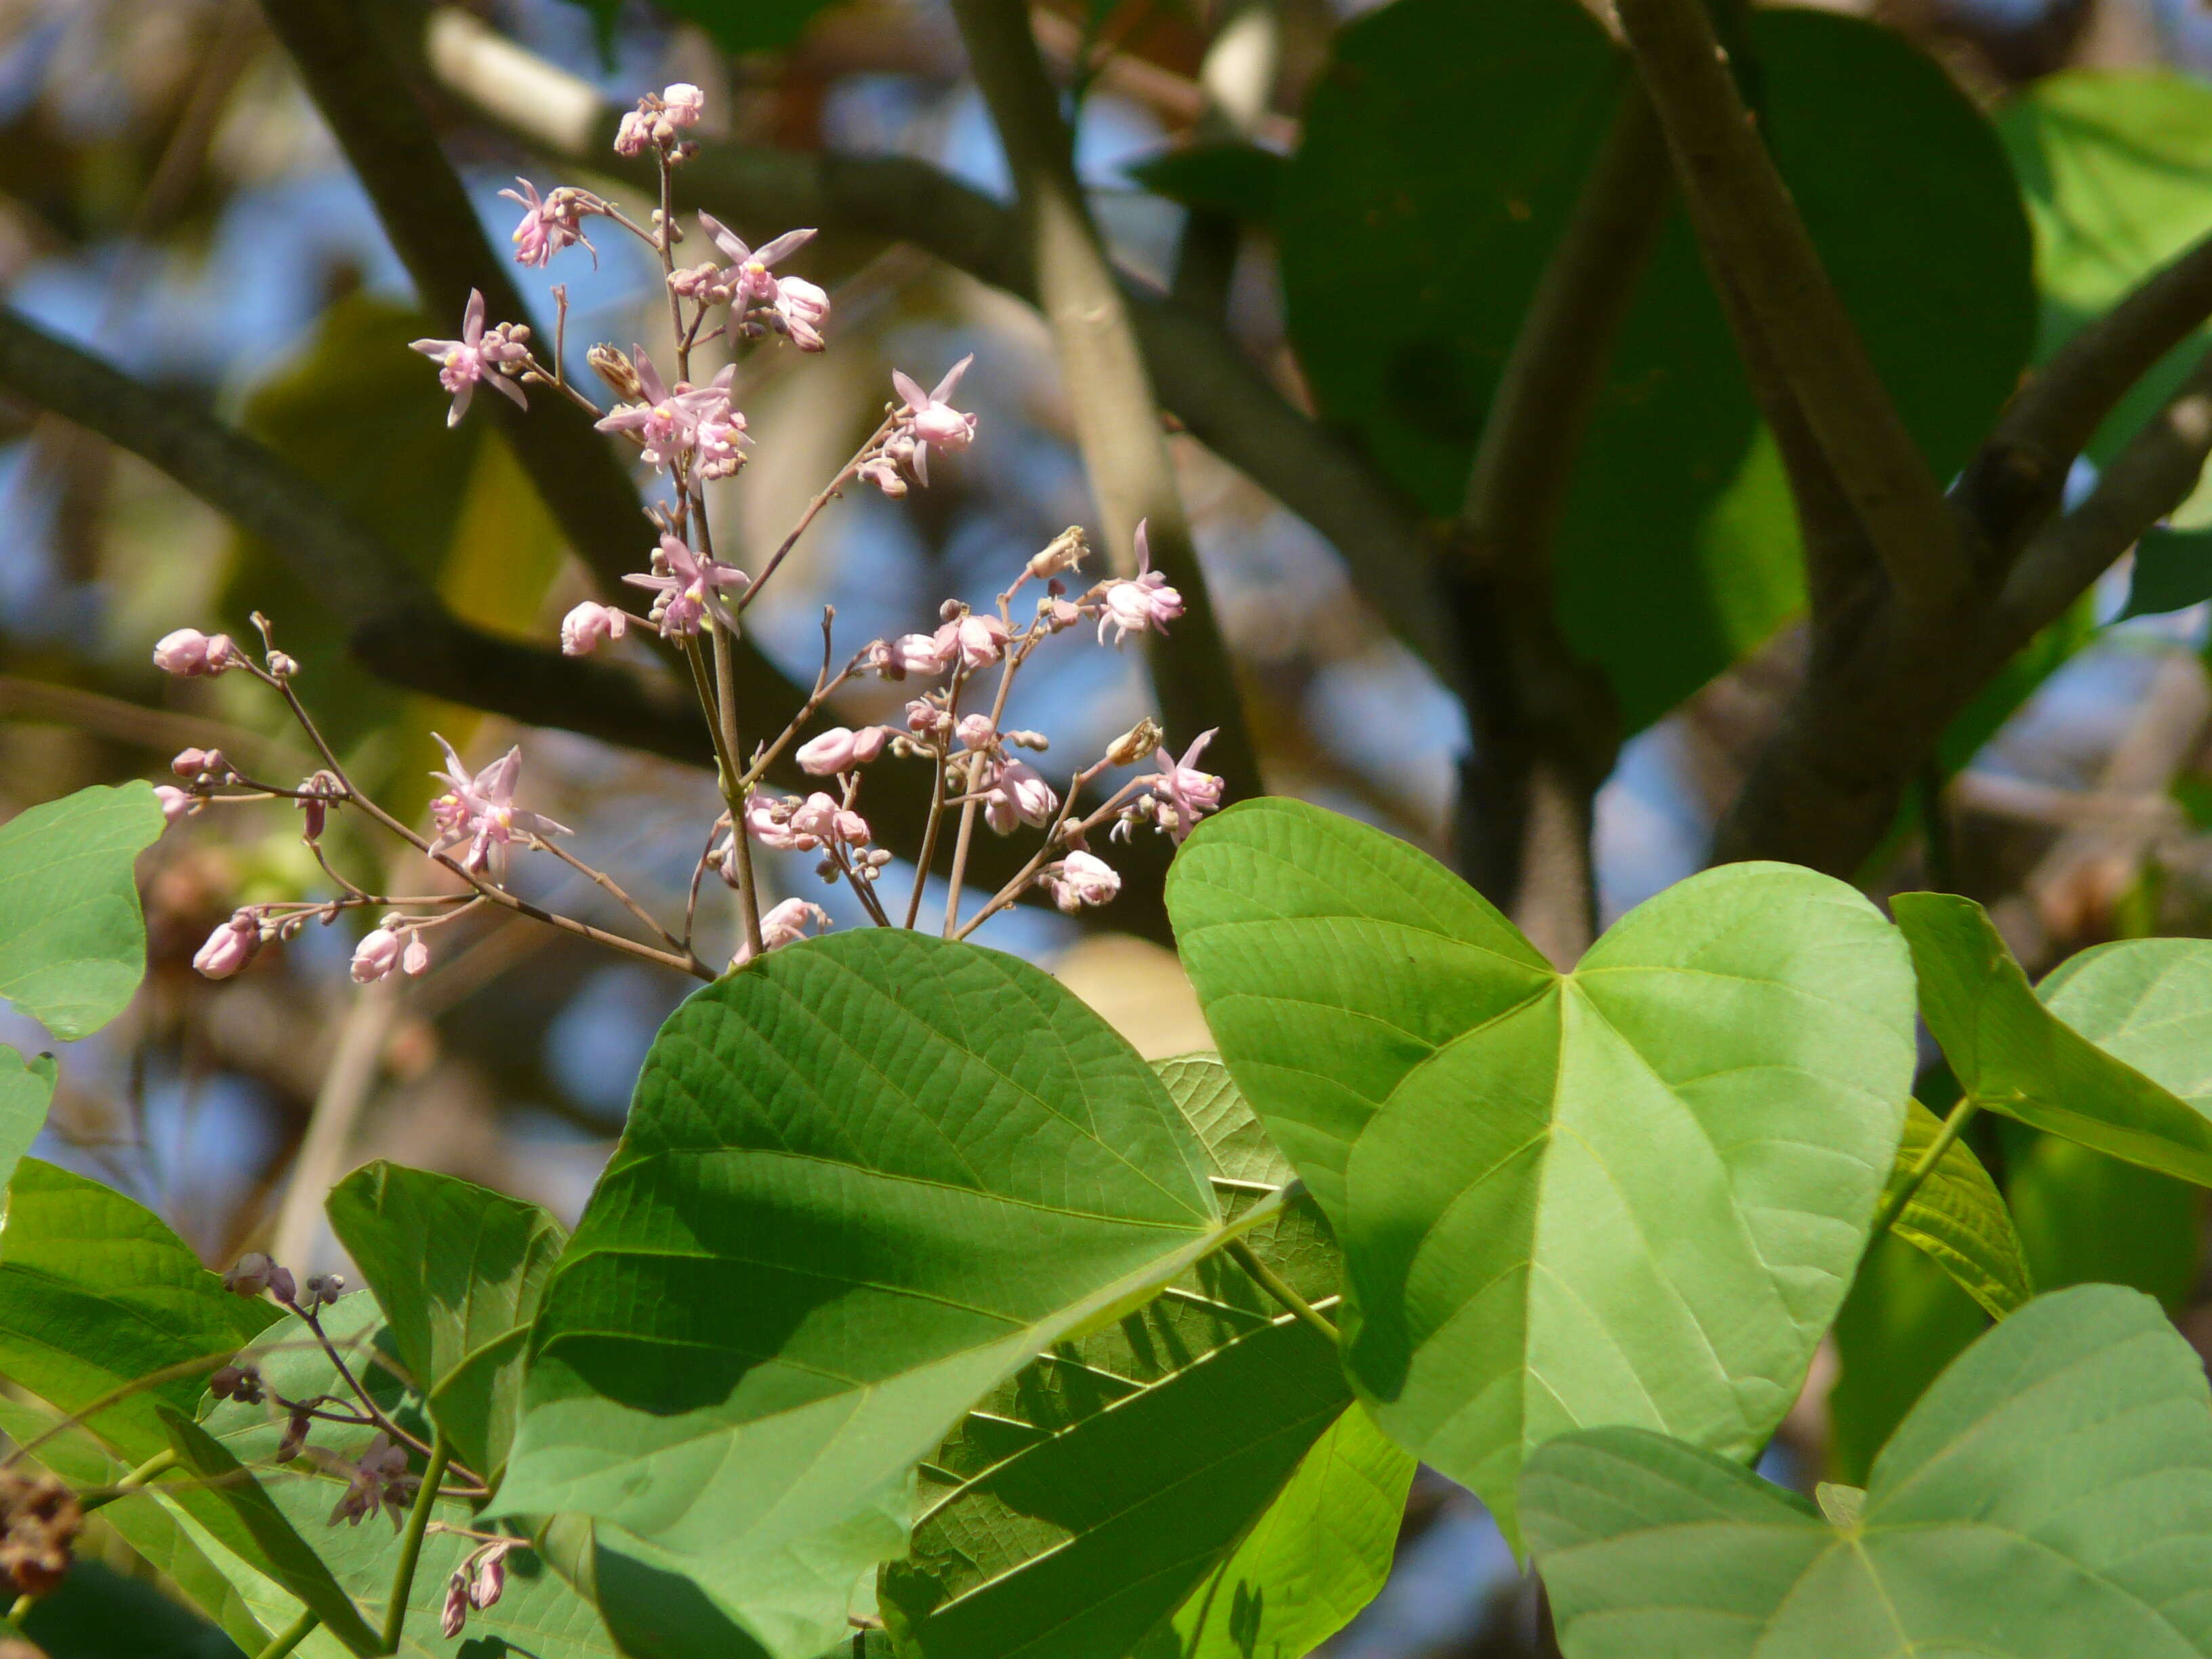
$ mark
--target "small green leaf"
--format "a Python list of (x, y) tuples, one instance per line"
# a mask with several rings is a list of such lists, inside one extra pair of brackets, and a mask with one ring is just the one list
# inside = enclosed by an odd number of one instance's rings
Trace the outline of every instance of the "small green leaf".
[(1514, 1480), (1527, 1449), (1578, 1425), (1622, 1421), (1663, 1427), (1741, 1458), (1754, 1455), (1791, 1403), (1858, 1261), (1879, 1190), (1892, 1167), (1914, 1061), (1910, 966), (1898, 934), (1849, 886), (1788, 866), (1735, 865), (1708, 872), (1650, 901), (1610, 930), (1571, 974), (1559, 975), (1492, 906), (1434, 860), (1377, 830), (1297, 802), (1265, 799), (1233, 806), (1196, 832), (1172, 867), (1167, 898), (1186, 966), (1234, 1079), (1319, 1202), (1346, 1255), (1344, 1353), (1353, 1386), (1399, 1443), (1479, 1492), (1511, 1534)]
[(92, 1411), (88, 1426), (134, 1464), (169, 1446), (161, 1406), (191, 1413), (204, 1395), (207, 1375), (282, 1315), (271, 1304), (234, 1296), (157, 1217), (111, 1188), (27, 1157), (15, 1170), (5, 1229), (0, 1231), (0, 1376), (69, 1413)]
[(41, 1054), (27, 1060), (15, 1050), (0, 1045), (0, 1192), (3, 1192), (19, 1161), (26, 1155), (44, 1126), (57, 1078), (57, 1068), (52, 1055)]
[(2008, 1123), (2005, 1142), (2006, 1200), (2016, 1220), (2025, 1261), (2039, 1288), (2055, 1290), (2087, 1282), (2122, 1285), (2153, 1296), (2176, 1317), (2192, 1302), (2203, 1258), (2205, 1190), (2175, 1176), (2118, 1159), (2066, 1139)]
[(377, 1161), (358, 1170), (332, 1191), (325, 1205), (337, 1239), (362, 1270), (385, 1312), (400, 1359), (427, 1394), (430, 1414), (452, 1439), (461, 1461), (493, 1480), (504, 1463), (519, 1413), (527, 1328), (535, 1317), (544, 1282), (566, 1240), (566, 1231), (541, 1209), (459, 1179)]
[[(1897, 1235), (1935, 1259), (1970, 1296), (1995, 1317), (2004, 1318), (2034, 1295), (2020, 1237), (2004, 1199), (1973, 1152), (1962, 1141), (1954, 1140), (1917, 1188), (1892, 1227)], [(1908, 1104), (1905, 1132), (1891, 1180), (1890, 1193), (1906, 1180), (1942, 1133), (1942, 1122), (1916, 1099)]]
[(133, 869), (137, 855), (160, 836), (165, 822), (149, 784), (135, 781), (119, 787), (92, 787), (59, 800), (27, 809), (0, 827), (0, 994), (65, 1042), (82, 1037), (106, 1024), (126, 1006), (144, 972), (145, 933)]
[(1249, 143), (1226, 141), (1180, 148), (1123, 167), (1129, 177), (1150, 191), (1189, 207), (1216, 210), (1258, 225), (1272, 225), (1288, 163), (1283, 155)]
[(532, 1341), (524, 1416), (495, 1513), (589, 1515), (621, 1527), (721, 1597), (742, 1564), (799, 1550), (890, 1505), (973, 1402), (1059, 1339), (1139, 1304), (1273, 1206), (1224, 1223), (1206, 1180), (1203, 1153), (1155, 1074), (1103, 1021), (1042, 972), (1001, 954), (899, 931), (866, 929), (779, 951), (696, 994), (670, 1018), (648, 1055), (623, 1140), (546, 1288)]
[(1922, 1012), (1965, 1092), (1983, 1107), (2118, 1158), (2207, 1185), (2212, 1181), (2212, 1067), (2203, 1063), (2203, 1033), (2212, 1030), (2212, 941), (2132, 940), (2085, 954), (2051, 975), (2040, 1000), (1981, 906), (1955, 894), (1909, 893), (1894, 896), (1891, 908), (1912, 950)]
[(2212, 598), (2212, 530), (2154, 527), (2142, 535), (2136, 548), (2128, 599), (2118, 620), (2185, 609)]
[(2115, 1287), (2091, 1285), (2040, 1297), (1985, 1334), (1936, 1382), (1876, 1459), (1856, 1520), (1838, 1528), (1804, 1500), (1705, 1450), (1638, 1429), (1613, 1428), (1569, 1434), (1535, 1452), (1523, 1478), (1523, 1514), (1569, 1658), (1843, 1659), (1843, 1656), (1972, 1654), (1988, 1659), (2084, 1659), (2118, 1654), (2179, 1659), (2212, 1655), (2212, 1411), (2202, 1363), (2148, 1297)]
[(1826, 1473), (1833, 1480), (1863, 1483), (1882, 1445), (1938, 1375), (1989, 1328), (1990, 1317), (1934, 1259), (1891, 1234), (1874, 1241), (1863, 1258), (1832, 1328), (1838, 1370), (1826, 1399), (1829, 1428)]

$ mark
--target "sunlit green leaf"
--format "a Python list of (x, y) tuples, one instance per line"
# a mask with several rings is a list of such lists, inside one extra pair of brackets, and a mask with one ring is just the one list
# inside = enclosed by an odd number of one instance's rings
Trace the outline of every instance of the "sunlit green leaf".
[(460, 1460), (489, 1479), (503, 1466), (520, 1409), (521, 1377), (528, 1332), (548, 1273), (566, 1240), (566, 1231), (541, 1209), (456, 1178), (379, 1161), (362, 1167), (331, 1193), (326, 1206), (336, 1237), (363, 1272), (385, 1312), (400, 1359), (426, 1394), (432, 1417), (453, 1440)]
[(58, 1074), (52, 1056), (42, 1054), (27, 1060), (14, 1049), (0, 1045), (0, 1193), (3, 1191), (18, 1162), (27, 1152), (44, 1125)]
[(1583, 1431), (1554, 1441), (1531, 1457), (1522, 1487), (1528, 1530), (1568, 1658), (1844, 1659), (1845, 1656), (1971, 1654), (1990, 1659), (2084, 1659), (2120, 1654), (2180, 1659), (2212, 1654), (2212, 1412), (2202, 1363), (2148, 1297), (2114, 1287), (2093, 1285), (2040, 1297), (1984, 1335), (1929, 1390), (1875, 1461), (1856, 1521), (1838, 1527), (1808, 1502), (1700, 1448), (1628, 1427)]
[[(1992, 1316), (2002, 1319), (2035, 1293), (2012, 1214), (1986, 1170), (1968, 1146), (1955, 1139), (1918, 1185), (1892, 1226), (1893, 1232), (1936, 1260), (1970, 1296)], [(1942, 1122), (1917, 1100), (1911, 1102), (1889, 1192), (1905, 1182), (1942, 1133)]]
[[(647, 1059), (623, 1140), (546, 1290), (533, 1340), (523, 1419), (496, 1510), (514, 1514), (580, 1513), (613, 1522), (690, 1573), (778, 1652), (783, 1640), (730, 1596), (741, 1569), (835, 1535), (841, 1561), (855, 1518), (894, 1512), (917, 1461), (931, 1454), (972, 1403), (1054, 1342), (1137, 1306), (1269, 1208), (1224, 1224), (1206, 1181), (1204, 1154), (1154, 1073), (1104, 1022), (1039, 969), (994, 952), (899, 931), (866, 929), (778, 951), (696, 994), (667, 1022)], [(842, 1621), (843, 1600), (822, 1597), (821, 1620)], [(896, 1530), (871, 1542), (879, 1559), (897, 1550)]]
[(1234, 806), (1199, 830), (1173, 866), (1167, 897), (1185, 963), (1234, 1079), (1327, 1213), (1346, 1255), (1346, 1356), (1353, 1384), (1399, 1443), (1477, 1491), (1510, 1528), (1514, 1480), (1527, 1449), (1577, 1425), (1623, 1422), (1662, 1427), (1738, 1457), (1754, 1454), (1788, 1408), (1856, 1267), (1877, 1195), (1893, 1165), (1914, 1061), (1911, 975), (1902, 941), (1860, 895), (1839, 882), (1784, 866), (1726, 866), (1668, 890), (1615, 925), (1571, 974), (1560, 975), (1493, 908), (1443, 866), (1379, 831), (1298, 803), (1269, 799)]
[(1911, 944), (1923, 1013), (1964, 1091), (1981, 1106), (2122, 1158), (2205, 1184), (2212, 1181), (2212, 1073), (2197, 1034), (2212, 1030), (2212, 943), (2178, 940), (2129, 941), (2087, 953), (2051, 975), (2040, 1000), (1980, 905), (1954, 894), (1910, 893), (1895, 896), (1892, 910)]
[(97, 786), (25, 811), (0, 826), (0, 994), (64, 1041), (80, 1038), (106, 1024), (126, 1006), (144, 972), (145, 933), (134, 873), (135, 859), (162, 833), (164, 817), (149, 786), (136, 781), (112, 787)]
[[(2212, 230), (2212, 88), (2182, 73), (2069, 70), (2036, 80), (1998, 109), (1995, 122), (2016, 170), (2034, 231), (2038, 283), (2043, 296), (2037, 356), (2041, 361), (2165, 263)], [(2102, 462), (2172, 394), (2212, 338), (2201, 328), (2124, 396), (2091, 446), (2092, 457)]]

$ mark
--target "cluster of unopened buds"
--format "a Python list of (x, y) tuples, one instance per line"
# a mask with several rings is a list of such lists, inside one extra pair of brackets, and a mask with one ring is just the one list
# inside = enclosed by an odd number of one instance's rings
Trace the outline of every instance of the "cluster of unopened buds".
[[(1039, 768), (1048, 738), (1003, 721), (1014, 678), (1043, 641), (1094, 624), (1098, 644), (1168, 631), (1185, 601), (1152, 562), (1146, 526), (1135, 528), (1131, 572), (1075, 588), (1089, 543), (1073, 526), (1026, 560), (988, 606), (947, 600), (931, 629), (870, 641), (832, 672), (832, 611), (823, 614), (823, 665), (801, 712), (776, 736), (744, 744), (731, 685), (732, 651), (748, 609), (815, 518), (848, 484), (869, 484), (896, 498), (928, 482), (932, 454), (957, 455), (973, 446), (980, 422), (954, 403), (973, 356), (955, 362), (931, 390), (897, 370), (878, 425), (752, 574), (714, 554), (706, 488), (736, 476), (754, 439), (732, 398), (736, 364), (695, 374), (692, 353), (718, 337), (732, 351), (771, 335), (817, 352), (831, 307), (820, 288), (775, 267), (805, 246), (811, 230), (787, 231), (756, 248), (708, 214), (698, 223), (727, 263), (677, 264), (680, 228), (659, 210), (643, 226), (592, 191), (519, 182), (515, 258), (536, 268), (578, 245), (596, 217), (637, 235), (660, 257), (670, 309), (669, 374), (641, 347), (594, 346), (587, 359), (618, 401), (603, 410), (567, 378), (556, 329), (552, 363), (540, 362), (521, 324), (488, 325), (481, 295), (471, 295), (458, 338), (414, 343), (436, 362), (458, 421), (481, 382), (521, 403), (526, 385), (549, 387), (589, 410), (599, 429), (628, 443), (663, 487), (631, 585), (651, 597), (641, 614), (594, 599), (570, 609), (559, 628), (562, 652), (583, 657), (638, 633), (659, 636), (685, 661), (714, 736), (725, 809), (700, 858), (681, 931), (668, 927), (559, 843), (568, 827), (519, 804), (520, 749), (472, 771), (448, 744), (426, 835), (386, 814), (349, 781), (294, 691), (297, 665), (268, 640), (259, 660), (228, 636), (178, 629), (155, 646), (156, 665), (186, 678), (244, 670), (282, 695), (326, 763), (295, 788), (257, 782), (216, 750), (185, 750), (159, 795), (170, 822), (234, 801), (290, 799), (303, 812), (306, 841), (341, 891), (335, 899), (246, 905), (216, 929), (194, 961), (211, 978), (236, 974), (268, 943), (353, 910), (377, 918), (352, 954), (352, 978), (364, 983), (428, 969), (432, 932), (489, 902), (669, 966), (711, 978), (692, 945), (701, 876), (712, 868), (738, 893), (742, 930), (732, 967), (830, 925), (821, 904), (761, 894), (754, 854), (811, 854), (824, 883), (846, 886), (878, 925), (895, 925), (878, 887), (892, 860), (859, 803), (865, 781), (886, 757), (929, 768), (928, 811), (902, 922), (911, 927), (942, 844), (951, 851), (944, 931), (957, 938), (1032, 890), (1071, 915), (1112, 902), (1122, 879), (1088, 840), (1100, 828), (1123, 840), (1146, 825), (1180, 841), (1222, 801), (1222, 781), (1199, 767), (1209, 732), (1175, 756), (1148, 720), (1059, 784)], [(445, 878), (448, 890), (407, 899), (373, 893), (337, 874), (320, 845), (329, 811), (352, 809), (412, 843)], [(513, 854), (544, 850), (586, 876), (656, 936), (648, 943), (544, 910), (507, 890)], [(625, 156), (657, 156), (666, 203), (670, 171), (689, 155), (703, 102), (696, 87), (674, 85), (625, 115), (616, 147)], [(1042, 830), (1043, 845), (971, 915), (960, 908), (975, 825), (999, 836)], [(898, 723), (819, 729), (814, 719), (849, 682), (871, 678), (902, 685), (908, 699)], [(1152, 764), (1079, 813), (1078, 799), (1108, 772), (1139, 767)], [(782, 794), (764, 781), (775, 767), (788, 766), (821, 787)]]

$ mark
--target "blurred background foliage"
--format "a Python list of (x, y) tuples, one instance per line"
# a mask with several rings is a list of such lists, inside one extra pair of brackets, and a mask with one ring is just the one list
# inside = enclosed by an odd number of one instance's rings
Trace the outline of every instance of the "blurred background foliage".
[[(1603, 131), (1622, 66), (1599, 21), (1570, 0), (1042, 0), (1033, 21), (1076, 109), (1080, 175), (1123, 267), (1218, 316), (1249, 359), (1431, 516), (1454, 513), (1505, 351)], [(266, 441), (405, 556), (467, 620), (538, 639), (591, 587), (508, 449), (485, 422), (446, 429), (444, 394), (404, 342), (452, 325), (417, 314), (401, 266), (252, 0), (0, 0), (0, 289), (25, 314)], [(312, 1199), (370, 1157), (453, 1171), (574, 1215), (611, 1144), (645, 1044), (687, 985), (512, 921), (484, 921), (422, 981), (363, 995), (345, 981), (350, 939), (317, 931), (220, 986), (189, 971), (191, 951), (236, 902), (322, 890), (291, 813), (275, 805), (176, 829), (143, 860), (153, 965), (131, 1014), (70, 1053), (42, 1153), (150, 1202), (213, 1263), (273, 1241), (301, 1270), (339, 1262)], [(2025, 372), (2158, 264), (2212, 229), (2212, 13), (2180, 0), (1855, 0), (1834, 9), (1753, 9), (1738, 42), (1775, 155), (1915, 440), (1949, 477)], [(1632, 737), (1598, 801), (1596, 868), (1607, 917), (1692, 871), (1802, 665), (1803, 582), (1789, 493), (1680, 212), (1663, 230), (1614, 351), (1559, 544), (1559, 621), (1576, 653), (1603, 671)], [(354, 772), (410, 814), (427, 801), (434, 731), (479, 757), (516, 739), (512, 722), (396, 690), (344, 659), (343, 621), (278, 558), (138, 460), (0, 396), (0, 816), (214, 741), (258, 771), (306, 770), (299, 738), (238, 679), (163, 684), (146, 653), (167, 628), (270, 616)], [(1876, 891), (1937, 884), (1983, 898), (2032, 969), (2114, 936), (2212, 933), (2212, 704), (2203, 653), (2212, 579), (2212, 495), (2202, 490), (1960, 717), (1929, 799), (1864, 877)], [(830, 513), (755, 617), (769, 653), (810, 676), (824, 603), (849, 641), (922, 625), (946, 594), (981, 601), (1063, 524), (1095, 521), (1048, 337), (1027, 307), (910, 247), (830, 226), (801, 265), (837, 303), (827, 358), (763, 350), (740, 364), (738, 398), (762, 441), (716, 538), (739, 563), (773, 541), (876, 417), (894, 364), (927, 382), (967, 351), (983, 441), (902, 503), (854, 495)], [(939, 0), (472, 0), (483, 24), (617, 101), (678, 78), (705, 87), (712, 133), (789, 151), (913, 155), (1002, 198), (1006, 169)], [(1173, 455), (1269, 782), (1443, 850), (1467, 732), (1456, 700), (1364, 601), (1338, 549), (1195, 441)], [(2112, 1280), (2153, 1291), (2194, 1340), (2212, 1345), (2200, 1193), (2072, 1146), (1984, 1120), (1974, 1147), (2008, 1193), (2040, 1289)], [(1869, 1452), (1986, 1316), (1921, 1254), (1880, 1245), (1767, 1466), (1778, 1479), (1862, 1480)], [(1332, 1645), (1339, 1659), (1537, 1652), (1534, 1595), (1472, 1498), (1424, 1476), (1383, 1596)], [(530, 796), (652, 904), (678, 909), (713, 805), (708, 779), (676, 765), (547, 731), (529, 742)], [(1081, 926), (1034, 910), (994, 921), (984, 939), (1047, 963), (1154, 1056), (1206, 1042), (1173, 958), (1108, 911)], [(227, 1644), (159, 1600), (157, 1577), (112, 1534), (35, 1625), (54, 1655), (218, 1655)], [(1091, 751), (1151, 708), (1138, 658), (1069, 650), (1027, 678), (1010, 720)], [(657, 342), (666, 315), (643, 257), (610, 236), (562, 258), (570, 341)], [(511, 179), (586, 183), (447, 99), (428, 112), (501, 244)], [(2205, 348), (2200, 334), (2131, 397), (2077, 471), (2077, 491)], [(307, 1136), (343, 1052), (371, 1055), (370, 1084)], [(1239, 100), (1214, 74), (1240, 28), (1262, 55)], [(339, 821), (332, 855), (361, 869), (387, 855)], [(836, 904), (798, 861), (770, 869), (776, 889)], [(592, 915), (592, 896), (531, 870), (533, 893)], [(846, 707), (856, 725), (902, 700), (872, 683)], [(553, 321), (538, 273), (521, 272), (541, 331)], [(0, 1012), (0, 1038), (40, 1046), (28, 1023)]]

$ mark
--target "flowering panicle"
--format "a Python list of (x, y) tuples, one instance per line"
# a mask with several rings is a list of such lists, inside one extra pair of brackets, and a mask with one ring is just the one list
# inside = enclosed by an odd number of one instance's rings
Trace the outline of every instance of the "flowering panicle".
[[(1103, 827), (1123, 839), (1146, 825), (1179, 842), (1222, 803), (1222, 780), (1199, 767), (1210, 732), (1176, 757), (1152, 721), (1141, 722), (1089, 765), (1047, 776), (1048, 737), (1006, 721), (1013, 683), (1046, 641), (1093, 626), (1098, 643), (1164, 632), (1185, 611), (1183, 598), (1151, 563), (1147, 526), (1135, 532), (1136, 573), (1070, 592), (1091, 547), (1073, 526), (1024, 559), (992, 603), (946, 600), (931, 625), (869, 641), (832, 672), (832, 611), (823, 613), (823, 665), (800, 718), (774, 735), (739, 731), (747, 716), (726, 681), (746, 610), (825, 505), (855, 482), (896, 497), (927, 483), (933, 459), (972, 448), (980, 421), (955, 403), (975, 359), (963, 356), (929, 389), (899, 370), (877, 429), (809, 505), (790, 533), (749, 573), (713, 556), (708, 488), (736, 478), (754, 441), (727, 355), (773, 336), (811, 354), (824, 349), (830, 296), (787, 268), (815, 237), (811, 228), (788, 230), (756, 246), (710, 214), (697, 216), (711, 257), (678, 265), (680, 227), (656, 210), (638, 222), (591, 191), (517, 179), (514, 258), (535, 270), (608, 226), (640, 237), (661, 260), (674, 338), (659, 354), (595, 344), (586, 357), (617, 401), (599, 409), (563, 371), (564, 289), (550, 366), (538, 362), (526, 325), (488, 321), (482, 294), (471, 294), (457, 338), (412, 343), (434, 362), (458, 422), (482, 383), (521, 405), (528, 386), (575, 402), (661, 476), (651, 554), (623, 582), (652, 596), (644, 618), (597, 598), (574, 604), (558, 625), (561, 652), (584, 657), (644, 624), (681, 647), (714, 733), (724, 810), (706, 839), (679, 933), (557, 842), (568, 827), (519, 803), (520, 748), (471, 771), (447, 742), (426, 833), (401, 823), (356, 789), (291, 688), (300, 666), (270, 643), (258, 661), (228, 635), (179, 629), (154, 647), (159, 667), (190, 678), (241, 671), (280, 692), (327, 764), (293, 787), (256, 781), (216, 750), (185, 750), (156, 795), (167, 823), (246, 801), (287, 799), (301, 812), (304, 842), (343, 890), (335, 898), (244, 904), (216, 927), (194, 959), (210, 978), (237, 974), (270, 945), (357, 910), (367, 925), (350, 956), (349, 975), (361, 984), (423, 975), (433, 964), (434, 931), (489, 904), (706, 979), (717, 972), (693, 945), (699, 889), (709, 868), (738, 892), (742, 931), (732, 966), (817, 934), (831, 919), (819, 904), (763, 891), (770, 855), (805, 854), (878, 925), (896, 925), (878, 890), (894, 855), (878, 844), (860, 796), (902, 763), (924, 762), (931, 791), (917, 872), (902, 898), (911, 927), (941, 849), (951, 849), (944, 931), (957, 939), (1027, 893), (1075, 915), (1115, 900), (1122, 878), (1089, 841)], [(404, 898), (374, 893), (337, 875), (322, 839), (330, 812), (345, 810), (407, 840), (427, 857), (444, 890)], [(514, 849), (542, 849), (584, 876), (651, 933), (647, 940), (526, 902), (505, 886)], [(679, 82), (644, 98), (622, 120), (615, 148), (656, 161), (665, 191), (705, 106), (698, 88)], [(1001, 836), (1040, 831), (1035, 855), (969, 915), (961, 909), (967, 862), (976, 828)], [(354, 1521), (391, 1504), (406, 1462), (385, 1441), (351, 1462), (339, 1518)], [(906, 686), (904, 715), (887, 724), (831, 725), (825, 710), (849, 681), (866, 675)], [(448, 1587), (448, 1632), (496, 1595), (507, 1542), (474, 1552)], [(780, 793), (765, 781), (775, 768), (811, 781), (806, 793)], [(694, 352), (719, 339), (725, 361), (694, 370)], [(292, 1410), (295, 1451), (314, 1413)], [(1115, 787), (1107, 772), (1152, 765)], [(1017, 598), (1032, 582), (1034, 607), (1018, 612)]]

